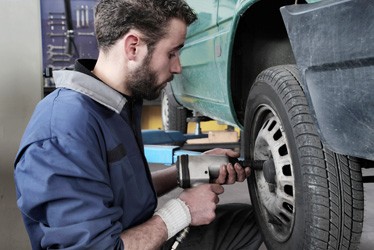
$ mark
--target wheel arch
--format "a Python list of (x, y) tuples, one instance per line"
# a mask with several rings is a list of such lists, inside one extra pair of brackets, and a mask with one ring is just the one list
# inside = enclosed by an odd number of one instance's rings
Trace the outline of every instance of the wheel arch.
[(280, 1), (266, 0), (262, 0), (249, 5), (243, 6), (242, 10), (238, 12), (236, 19), (233, 24), (235, 32), (233, 33), (230, 51), (231, 55), (228, 67), (229, 72), (228, 77), (230, 98), (232, 101), (232, 105), (239, 124), (242, 126), (244, 122), (244, 117), (246, 104), (249, 91), (255, 79), (260, 72), (272, 66), (287, 64), (295, 64), (295, 61), (291, 46), (281, 14), (279, 10), (281, 6), (294, 4), (294, 0), (284, 0)]

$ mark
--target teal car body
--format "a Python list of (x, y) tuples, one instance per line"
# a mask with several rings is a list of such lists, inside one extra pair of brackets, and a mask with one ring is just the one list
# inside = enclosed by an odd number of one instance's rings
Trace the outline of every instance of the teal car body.
[(187, 1), (193, 9), (198, 10), (198, 20), (189, 29), (186, 42), (181, 54), (181, 60), (183, 67), (183, 73), (175, 77), (173, 88), (174, 95), (179, 102), (190, 109), (197, 110), (201, 113), (235, 126), (241, 126), (233, 110), (233, 105), (231, 91), (228, 82), (230, 82), (230, 61), (234, 38), (238, 16), (246, 10), (255, 1), (220, 0), (222, 1), (212, 0), (203, 1), (197, 0)]

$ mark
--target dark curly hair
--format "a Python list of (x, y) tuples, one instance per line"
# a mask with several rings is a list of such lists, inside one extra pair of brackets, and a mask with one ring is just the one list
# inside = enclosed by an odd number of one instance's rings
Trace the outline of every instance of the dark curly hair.
[(107, 51), (114, 43), (131, 29), (136, 29), (143, 33), (143, 38), (150, 51), (156, 43), (165, 36), (167, 32), (168, 22), (173, 18), (177, 18), (183, 20), (188, 25), (194, 22), (197, 18), (194, 12), (184, 0), (100, 0), (96, 6), (95, 15), (95, 30), (98, 43), (98, 47), (104, 51)]

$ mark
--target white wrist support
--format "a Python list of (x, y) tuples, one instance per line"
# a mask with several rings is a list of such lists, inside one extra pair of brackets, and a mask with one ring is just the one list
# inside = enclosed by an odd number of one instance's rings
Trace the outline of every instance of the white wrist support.
[(183, 201), (178, 198), (177, 199), (173, 199), (169, 201), (154, 214), (155, 215), (159, 215), (166, 225), (168, 232), (168, 239), (169, 239), (175, 235), (180, 231), (186, 227), (191, 223), (191, 217), (190, 212), (188, 207)]

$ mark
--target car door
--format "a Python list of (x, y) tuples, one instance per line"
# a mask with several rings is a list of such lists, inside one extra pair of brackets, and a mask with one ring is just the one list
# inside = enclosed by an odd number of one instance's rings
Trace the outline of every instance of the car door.
[(222, 102), (222, 95), (221, 88), (217, 86), (221, 80), (217, 73), (217, 69), (215, 61), (215, 39), (217, 36), (217, 12), (219, 0), (187, 0), (188, 4), (194, 9), (198, 16), (198, 20), (189, 27), (187, 37), (184, 48), (181, 51), (182, 74), (176, 75), (172, 85), (176, 99), (191, 109), (204, 103), (209, 102)]

